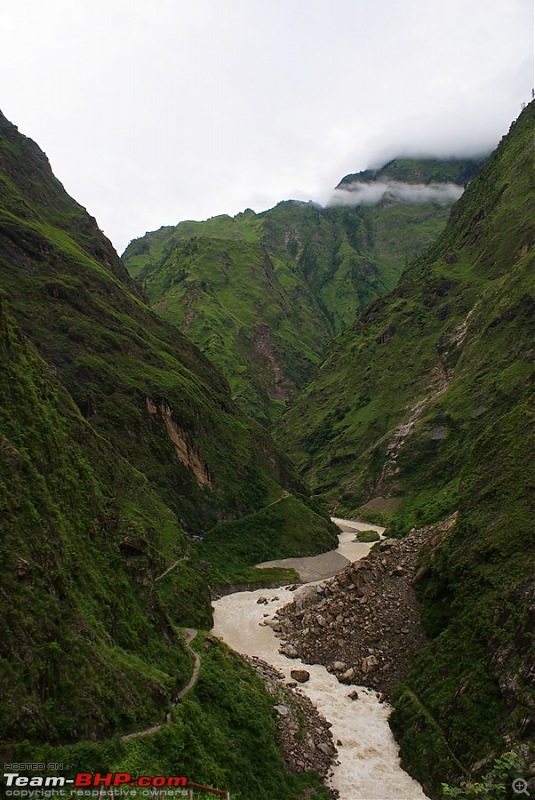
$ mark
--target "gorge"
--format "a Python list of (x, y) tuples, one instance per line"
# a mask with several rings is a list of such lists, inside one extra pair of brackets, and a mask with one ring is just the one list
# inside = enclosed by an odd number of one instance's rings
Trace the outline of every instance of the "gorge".
[[(471, 783), (485, 779), (499, 759), (513, 757), (514, 776), (533, 780), (535, 719), (534, 643), (535, 575), (532, 505), (533, 263), (533, 101), (484, 164), (396, 159), (379, 170), (345, 178), (341, 185), (461, 183), (467, 187), (451, 208), (383, 194), (377, 206), (320, 208), (287, 200), (270, 210), (162, 228), (133, 241), (121, 260), (92, 217), (62, 189), (41, 149), (0, 114), (0, 511), (1, 515), (0, 748), (5, 763), (66, 764), (69, 770), (190, 775), (191, 781), (226, 789), (237, 800), (325, 800), (328, 790), (310, 765), (289, 771), (280, 752), (276, 702), (253, 667), (235, 653), (258, 656), (286, 674), (298, 663), (278, 652), (290, 648), (311, 676), (302, 689), (331, 724), (337, 754), (331, 784), (343, 800), (468, 796)], [(365, 531), (381, 531), (381, 542), (353, 542), (359, 519)], [(502, 780), (486, 789), (489, 799), (509, 791)], [(355, 689), (336, 679), (348, 672)]]

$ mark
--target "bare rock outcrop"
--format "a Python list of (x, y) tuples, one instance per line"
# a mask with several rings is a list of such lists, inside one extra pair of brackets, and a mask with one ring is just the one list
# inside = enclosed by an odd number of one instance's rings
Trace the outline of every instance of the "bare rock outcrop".
[(282, 650), (290, 649), (306, 663), (321, 663), (343, 683), (368, 686), (387, 695), (398, 681), (402, 680), (414, 655), (424, 644), (426, 639), (420, 616), (420, 609), (413, 584), (416, 575), (421, 576), (426, 567), (420, 556), (425, 547), (428, 560), (437, 542), (442, 540), (455, 523), (456, 514), (448, 520), (413, 532), (403, 540), (386, 539), (365, 558), (350, 565), (336, 576), (301, 596), (277, 613), (279, 635), (283, 640)]

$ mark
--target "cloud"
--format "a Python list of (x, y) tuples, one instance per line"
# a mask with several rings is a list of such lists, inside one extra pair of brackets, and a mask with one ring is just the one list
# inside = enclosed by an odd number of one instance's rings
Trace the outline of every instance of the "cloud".
[(90, 210), (119, 249), (139, 233), (184, 219), (236, 213), (249, 205), (258, 212), (286, 198), (326, 200), (342, 177), (398, 157), (420, 154), (429, 156), (470, 155), (492, 150), (530, 96), (533, 77), (533, 0), (448, 0), (447, 4), (422, 0), (335, 0), (328, 4), (321, 0), (138, 0), (133, 4), (123, 0), (20, 0), (16, 3), (0, 3), (0, 104), (6, 116), (46, 151), (56, 174), (73, 196)]
[(436, 203), (446, 205), (456, 201), (463, 194), (463, 187), (453, 183), (435, 184), (411, 184), (395, 181), (386, 182), (357, 182), (344, 189), (336, 189), (325, 205), (330, 206), (351, 206), (387, 204), (391, 203), (422, 204)]

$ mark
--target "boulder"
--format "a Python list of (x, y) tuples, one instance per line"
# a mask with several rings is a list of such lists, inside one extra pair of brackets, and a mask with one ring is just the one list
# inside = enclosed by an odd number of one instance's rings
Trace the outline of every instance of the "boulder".
[(371, 655), (362, 659), (362, 670), (364, 674), (367, 674), (373, 670), (379, 663), (378, 659), (375, 655)]
[(310, 674), (307, 670), (301, 669), (296, 670), (291, 670), (291, 677), (296, 681), (300, 683), (306, 683), (310, 678)]
[(356, 671), (352, 666), (337, 679), (342, 683), (347, 684), (352, 682), (356, 675)]
[(288, 707), (282, 704), (281, 704), (273, 706), (275, 709), (280, 716), (284, 717), (288, 716), (289, 712), (289, 711)]
[(298, 658), (298, 654), (297, 650), (292, 644), (286, 644), (279, 648), (279, 652), (289, 658), (294, 659)]

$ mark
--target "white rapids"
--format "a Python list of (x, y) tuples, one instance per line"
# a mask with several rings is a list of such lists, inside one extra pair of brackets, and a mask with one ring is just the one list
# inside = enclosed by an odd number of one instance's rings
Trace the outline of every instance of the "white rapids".
[[(386, 703), (379, 703), (376, 691), (357, 686), (358, 700), (353, 700), (347, 695), (356, 688), (342, 684), (321, 665), (306, 665), (297, 659), (290, 659), (278, 652), (280, 641), (269, 626), (260, 624), (270, 620), (278, 609), (293, 601), (302, 589), (292, 592), (285, 588), (233, 593), (214, 602), (214, 626), (212, 632), (237, 652), (249, 656), (258, 656), (282, 672), (289, 681), (291, 669), (307, 669), (311, 679), (299, 687), (311, 700), (318, 710), (332, 725), (333, 743), (341, 742), (329, 784), (339, 792), (340, 800), (425, 800), (426, 796), (418, 783), (401, 769), (398, 750), (387, 721), (392, 708)], [(382, 534), (383, 528), (334, 518), (342, 530), (338, 552), (350, 561), (358, 560), (369, 552), (371, 544), (353, 542), (356, 530), (373, 528)], [(260, 596), (268, 598), (268, 604), (257, 604)]]

